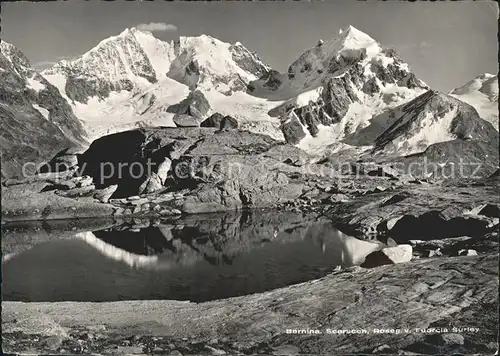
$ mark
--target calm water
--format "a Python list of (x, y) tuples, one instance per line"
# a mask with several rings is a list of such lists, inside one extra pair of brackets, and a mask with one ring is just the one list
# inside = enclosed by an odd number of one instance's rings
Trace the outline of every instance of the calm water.
[(266, 212), (249, 212), (242, 214), (205, 215), (163, 222), (156, 227), (145, 221), (113, 222), (55, 222), (38, 225), (8, 226), (4, 228), (3, 251), (3, 300), (42, 301), (110, 301), (140, 299), (168, 299), (204, 301), (265, 291), (322, 277), (339, 266), (345, 267), (361, 263), (366, 255), (379, 247), (374, 244), (358, 240), (341, 233), (324, 220), (296, 213)]

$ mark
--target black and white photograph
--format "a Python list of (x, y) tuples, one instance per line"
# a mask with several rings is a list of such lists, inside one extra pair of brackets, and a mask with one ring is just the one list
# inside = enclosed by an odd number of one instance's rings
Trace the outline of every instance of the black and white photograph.
[(499, 62), (499, 4), (494, 1), (357, 1), (353, 0), (265, 1), (13, 1), (1, 3), (0, 87), (2, 355), (498, 355), (499, 245), (500, 196), (498, 74)]

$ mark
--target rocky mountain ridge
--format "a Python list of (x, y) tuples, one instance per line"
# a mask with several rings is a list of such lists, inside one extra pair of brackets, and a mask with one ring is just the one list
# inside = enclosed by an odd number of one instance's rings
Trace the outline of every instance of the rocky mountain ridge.
[(70, 106), (55, 87), (42, 76), (34, 70), (29, 61), (16, 47), (2, 40), (0, 44), (0, 111), (1, 115), (0, 126), (0, 146), (2, 153), (2, 177), (22, 174), (22, 167), (24, 163), (29, 162), (35, 163), (24, 173), (34, 173), (35, 165), (51, 158), (56, 152), (71, 146), (83, 146), (86, 142), (86, 135), (82, 124), (74, 114)]
[(498, 136), (491, 124), (480, 118), (477, 112), (472, 106), (445, 94), (430, 90), (408, 103), (403, 105), (400, 109), (401, 114), (388, 129), (375, 139), (375, 150), (389, 151), (396, 155), (407, 155), (424, 151), (428, 147), (435, 143), (457, 140), (476, 140), (484, 142), (491, 142)]
[(305, 149), (321, 151), (326, 146), (337, 144), (332, 150), (342, 149), (341, 144), (343, 139), (370, 125), (372, 118), (411, 100), (427, 91), (429, 87), (412, 72), (408, 64), (404, 62), (394, 50), (383, 47), (371, 37), (350, 25), (335, 39), (329, 42), (319, 44), (314, 48), (307, 51), (290, 66), (285, 86), (301, 92), (270, 112), (272, 116), (279, 117), (282, 123), (281, 127), (287, 141), (296, 144)]

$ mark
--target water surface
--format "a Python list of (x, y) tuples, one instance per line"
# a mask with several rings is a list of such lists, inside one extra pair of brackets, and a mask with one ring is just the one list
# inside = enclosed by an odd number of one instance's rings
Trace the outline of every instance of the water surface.
[(313, 215), (284, 212), (256, 212), (193, 216), (154, 224), (142, 221), (91, 223), (86, 226), (73, 222), (46, 223), (42, 226), (5, 226), (3, 246), (3, 300), (40, 301), (108, 301), (150, 299), (167, 299), (205, 301), (260, 292), (323, 277), (338, 266), (345, 267), (361, 263), (367, 254), (379, 247), (375, 244), (362, 241), (346, 235), (335, 229), (328, 221)]

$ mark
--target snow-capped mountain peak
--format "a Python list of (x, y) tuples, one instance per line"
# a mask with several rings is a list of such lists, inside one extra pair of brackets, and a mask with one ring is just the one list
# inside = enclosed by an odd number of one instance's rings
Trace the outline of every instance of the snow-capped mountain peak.
[(477, 77), (463, 85), (451, 91), (450, 95), (473, 106), (479, 113), (480, 117), (492, 123), (494, 127), (498, 130), (498, 75), (486, 73)]
[[(339, 32), (339, 36), (327, 41), (319, 40), (315, 46), (307, 50), (295, 61), (291, 64), (286, 74), (279, 77), (265, 78), (265, 80), (271, 79), (272, 83), (254, 83), (256, 87), (271, 88), (270, 91), (282, 91), (286, 88), (289, 98), (304, 92), (314, 90), (325, 83), (329, 78), (342, 76), (349, 71), (356, 69), (358, 79), (364, 82), (371, 80), (373, 84), (378, 86), (392, 83), (395, 75), (387, 74), (389, 72), (399, 72), (396, 76), (402, 78), (411, 74), (410, 68), (393, 50), (384, 48), (373, 38), (353, 26), (348, 26)], [(419, 86), (427, 86), (415, 78), (415, 83)], [(279, 86), (273, 83), (280, 82)], [(379, 77), (379, 83), (375, 77)]]
[[(79, 58), (75, 61), (82, 60), (90, 60), (95, 58), (96, 53), (104, 51), (111, 51), (119, 46), (123, 50), (128, 45), (132, 43), (136, 43), (142, 45), (147, 45), (148, 42), (162, 42), (153, 36), (151, 32), (147, 31), (141, 31), (134, 27), (130, 28), (127, 28), (117, 35), (111, 36), (101, 41), (94, 47), (85, 53)], [(61, 64), (65, 64), (75, 62), (73, 61), (62, 61)]]
[[(228, 115), (239, 116), (249, 120), (264, 120), (268, 118), (267, 111), (275, 104), (246, 94), (248, 84), (271, 71), (270, 67), (240, 42), (229, 44), (209, 35), (189, 36), (182, 36), (170, 42), (160, 41), (151, 32), (128, 27), (116, 35), (99, 42), (96, 46), (74, 60), (62, 61), (42, 73), (47, 80), (56, 86), (71, 105), (76, 114), (85, 121), (89, 134), (92, 138), (140, 125), (174, 125), (173, 115), (186, 113), (173, 112), (169, 108), (189, 98), (191, 92), (201, 92), (210, 102), (210, 107), (215, 111)], [(273, 124), (273, 134), (280, 135), (277, 119)], [(237, 114), (231, 112), (236, 104), (239, 108)], [(208, 113), (202, 111), (201, 116), (205, 117)]]
[(352, 48), (350, 49), (359, 48), (364, 48), (368, 47), (372, 45), (377, 42), (373, 38), (351, 25), (349, 25), (346, 29), (342, 30), (339, 38), (340, 42), (344, 45), (344, 48)]
[(169, 49), (168, 45), (157, 39), (150, 33), (140, 31), (136, 29), (127, 29), (118, 35), (110, 37), (100, 42), (93, 48), (74, 60), (64, 60), (42, 72), (45, 77), (57, 87), (63, 95), (73, 101), (84, 103), (91, 97), (106, 98), (112, 91), (131, 90), (135, 87), (144, 87), (157, 82), (161, 74), (161, 62), (168, 61)]
[(107, 98), (113, 92), (140, 90), (141, 91), (166, 78), (171, 78), (193, 89), (215, 90), (228, 95), (236, 90), (246, 90), (246, 85), (271, 69), (261, 61), (255, 53), (251, 52), (240, 43), (233, 45), (221, 41), (209, 35), (190, 37), (182, 36), (178, 39), (169, 43), (158, 39), (150, 32), (131, 27), (124, 30), (119, 34), (105, 39), (80, 57), (74, 60), (60, 62), (42, 73), (60, 89), (62, 94), (77, 102), (86, 103), (90, 97)]
[[(486, 88), (492, 86), (487, 86), (495, 81), (499, 81), (497, 75), (492, 74), (488, 73), (484, 73), (463, 85), (463, 86), (453, 89), (450, 94), (459, 95), (468, 94), (475, 91), (479, 91), (486, 92)], [(498, 95), (498, 84), (496, 90), (492, 90), (491, 94)]]
[(221, 41), (211, 36), (205, 34), (195, 37), (181, 37), (174, 43), (176, 58), (172, 63), (168, 76), (193, 88), (195, 87), (206, 90), (214, 90), (227, 94), (237, 90), (245, 91), (248, 83), (267, 73), (270, 69), (258, 56), (247, 49), (239, 42), (233, 45)]
[(29, 61), (19, 49), (13, 45), (0, 39), (0, 52), (10, 63), (13, 66), (13, 70), (17, 72), (17, 74), (23, 76), (23, 75), (27, 76), (29, 71), (32, 76), (33, 69), (32, 71), (31, 66)]
[(389, 109), (410, 101), (428, 89), (427, 85), (417, 78), (406, 63), (400, 58), (394, 50), (382, 47), (376, 40), (352, 26), (340, 30), (337, 37), (328, 41), (319, 41), (316, 46), (305, 51), (289, 68), (287, 74), (270, 78), (279, 85), (269, 86), (269, 79), (264, 83), (256, 83), (255, 87), (266, 88), (273, 93), (289, 95), (284, 103), (269, 112), (270, 116), (280, 116), (286, 141), (297, 144), (305, 150), (319, 152), (327, 146), (342, 146), (342, 141), (356, 131), (370, 125), (371, 119)]

